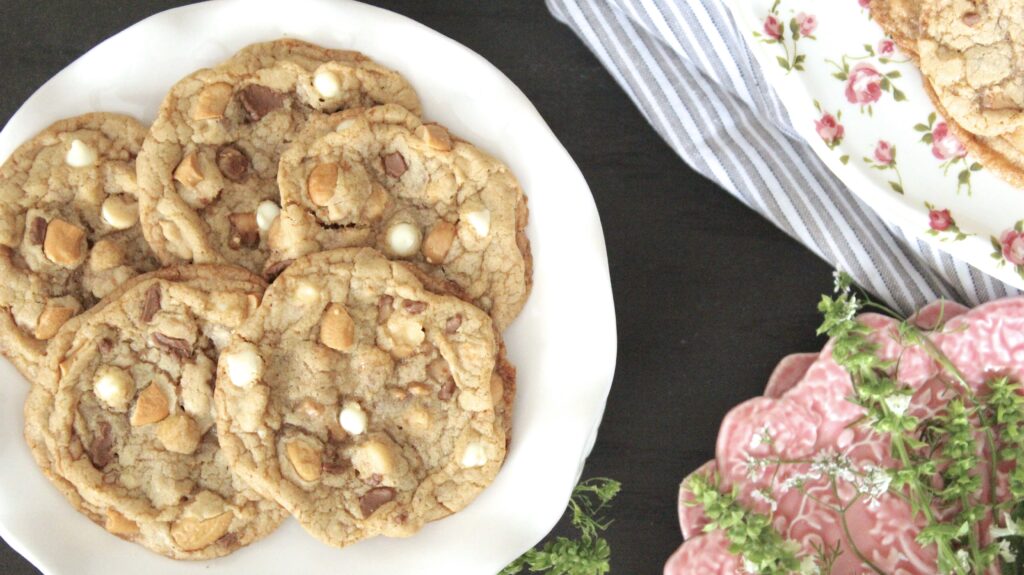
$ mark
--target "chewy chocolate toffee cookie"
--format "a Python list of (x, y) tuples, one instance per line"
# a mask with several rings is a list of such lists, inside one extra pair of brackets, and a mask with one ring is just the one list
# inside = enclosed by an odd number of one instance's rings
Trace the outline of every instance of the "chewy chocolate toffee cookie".
[(273, 270), (304, 254), (334, 248), (361, 245), (373, 247), (391, 258), (411, 262), (426, 274), (451, 283), (451, 288), (489, 313), (501, 331), (519, 314), (530, 292), (532, 259), (525, 231), (528, 217), (527, 200), (514, 176), (504, 164), (470, 144), (451, 135), (443, 125), (422, 122), (417, 115), (398, 105), (384, 105), (316, 117), (281, 156), (278, 180), (283, 212), (271, 229), (268, 240), (273, 253), (269, 265)]
[(920, 34), (918, 41), (919, 64), (937, 99), (956, 122), (968, 131), (979, 136), (992, 137), (1007, 134), (1024, 127), (1024, 12), (1018, 2), (1011, 0), (927, 0), (920, 3)]
[(261, 279), (237, 267), (212, 265), (169, 268), (139, 277), (92, 310), (67, 323), (51, 344), (46, 384), (35, 386), (26, 405), (26, 438), (40, 466), (73, 505), (110, 532), (174, 559), (209, 559), (225, 555), (273, 531), (287, 514), (278, 505), (259, 496), (231, 471), (218, 443), (213, 410), (213, 384), (219, 349), (227, 343), (230, 332), (255, 311), (265, 286)]
[(419, 98), (403, 77), (356, 52), (328, 49), (296, 40), (286, 39), (249, 46), (215, 68), (199, 70), (180, 81), (168, 93), (143, 147), (139, 163), (139, 180), (142, 188), (141, 217), (145, 236), (164, 264), (230, 262), (260, 273), (269, 254), (265, 237), (280, 208), (276, 182), (279, 155), (313, 115), (355, 107), (394, 102), (418, 112)]
[(464, 508), (493, 480), (505, 458), (515, 371), (504, 359), (500, 338), (487, 314), (461, 299), (429, 291), (403, 263), (390, 261), (371, 248), (334, 250), (304, 257), (287, 268), (267, 291), (261, 308), (235, 332), (218, 365), (215, 398), (218, 430), (224, 451), (234, 470), (256, 489), (286, 507), (311, 534), (330, 545), (343, 546), (374, 535), (409, 536), (426, 524)]
[(131, 117), (107, 113), (95, 113), (58, 121), (19, 147), (0, 169), (0, 291), (0, 349), (29, 380), (44, 360), (47, 344), (66, 320), (89, 308), (129, 278), (157, 267), (159, 263), (145, 242), (138, 221), (135, 161), (147, 129)]

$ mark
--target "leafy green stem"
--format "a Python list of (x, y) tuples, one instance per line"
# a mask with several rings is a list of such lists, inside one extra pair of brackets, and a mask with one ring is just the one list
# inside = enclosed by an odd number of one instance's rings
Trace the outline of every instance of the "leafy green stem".
[(868, 558), (867, 558), (854, 542), (854, 540), (849, 528), (846, 514), (845, 512), (840, 514), (841, 525), (845, 536), (851, 548), (856, 556), (866, 565), (878, 575), (888, 575), (878, 567)]

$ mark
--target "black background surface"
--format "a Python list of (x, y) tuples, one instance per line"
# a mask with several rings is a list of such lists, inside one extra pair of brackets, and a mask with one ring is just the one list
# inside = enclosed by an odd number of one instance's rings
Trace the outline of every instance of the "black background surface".
[[(583, 477), (608, 476), (624, 483), (611, 515), (615, 522), (606, 533), (612, 549), (612, 574), (658, 574), (665, 560), (681, 542), (675, 504), (680, 479), (712, 456), (719, 422), (730, 407), (761, 392), (775, 363), (790, 352), (818, 350), (823, 342), (815, 338), (817, 297), (832, 288), (829, 267), (739, 202), (688, 168), (658, 137), (605, 70), (570, 30), (553, 19), (539, 0), (493, 0), (373, 0), (377, 4), (417, 20), (480, 53), (513, 80), (532, 101), (580, 167), (591, 188), (603, 221), (615, 298), (619, 345), (617, 370), (602, 427)], [(41, 84), (91, 47), (144, 17), (187, 2), (168, 0), (95, 1), (37, 0), (0, 0), (0, 117), (4, 123)], [(5, 544), (0, 544), (0, 573), (32, 573), (36, 570)], [(561, 523), (551, 536), (570, 533)]]

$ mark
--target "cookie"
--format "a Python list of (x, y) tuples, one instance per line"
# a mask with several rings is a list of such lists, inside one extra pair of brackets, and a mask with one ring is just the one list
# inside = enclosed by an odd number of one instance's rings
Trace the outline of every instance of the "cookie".
[(358, 245), (374, 247), (391, 258), (411, 262), (430, 275), (450, 281), (460, 293), (489, 313), (500, 330), (508, 326), (521, 310), (530, 292), (532, 259), (525, 231), (528, 217), (527, 200), (512, 172), (502, 163), (468, 143), (451, 135), (443, 126), (422, 122), (415, 114), (396, 104), (353, 110), (314, 119), (307, 128), (281, 156), (278, 181), (281, 192), (282, 214), (271, 228), (268, 240), (273, 252), (268, 269), (272, 273), (296, 257), (321, 250)]
[(429, 292), (402, 262), (392, 262), (371, 248), (334, 250), (304, 257), (287, 268), (267, 291), (262, 307), (234, 333), (218, 364), (215, 397), (218, 431), (224, 451), (235, 470), (256, 489), (285, 506), (311, 534), (330, 545), (343, 546), (374, 535), (409, 536), (427, 523), (464, 508), (492, 481), (504, 460), (515, 372), (501, 357), (499, 337), (486, 313), (459, 298)]
[(1024, 189), (1024, 128), (996, 137), (978, 136), (965, 129), (952, 119), (926, 80), (924, 89), (929, 95), (939, 114), (946, 118), (949, 129), (970, 155), (977, 159), (985, 168), (1016, 187)]
[(902, 51), (916, 61), (918, 57), (917, 52), (917, 44), (920, 33), (920, 0), (872, 0), (870, 4), (870, 15), (896, 43)]
[(265, 285), (259, 278), (239, 268), (224, 266), (185, 266), (163, 270), (138, 278), (94, 309), (67, 323), (52, 342), (46, 370), (52, 383), (36, 386), (26, 407), (26, 438), (44, 470), (74, 505), (115, 534), (175, 559), (210, 559), (227, 554), (273, 531), (287, 514), (281, 507), (259, 496), (230, 470), (218, 443), (212, 403), (214, 372), (219, 351), (228, 341), (229, 333), (255, 310)]
[(0, 169), (0, 278), (0, 349), (30, 381), (45, 358), (47, 343), (66, 320), (89, 308), (129, 278), (156, 268), (159, 263), (146, 244), (138, 220), (135, 162), (147, 130), (131, 117), (107, 113), (94, 113), (58, 121), (18, 148)]
[(1000, 136), (1024, 127), (1024, 13), (1017, 2), (1010, 0), (926, 0), (920, 6), (920, 35), (918, 49), (920, 67), (941, 105), (958, 124), (973, 134), (986, 137)]
[(179, 81), (165, 98), (139, 158), (139, 180), (142, 190), (140, 214), (146, 238), (164, 264), (230, 262), (260, 273), (269, 254), (266, 242), (267, 232), (280, 207), (276, 183), (278, 159), (286, 144), (301, 131), (310, 115), (393, 101), (419, 111), (419, 101), (413, 89), (398, 73), (378, 65), (357, 52), (326, 49), (296, 40), (287, 39), (249, 46), (216, 68), (200, 70)]

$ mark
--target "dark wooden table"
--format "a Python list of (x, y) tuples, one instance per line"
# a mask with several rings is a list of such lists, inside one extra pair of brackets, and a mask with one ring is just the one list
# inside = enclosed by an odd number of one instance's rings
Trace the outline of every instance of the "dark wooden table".
[[(583, 475), (620, 479), (624, 486), (611, 515), (615, 522), (606, 533), (612, 548), (612, 574), (656, 574), (681, 541), (675, 507), (678, 484), (685, 475), (712, 456), (719, 421), (730, 407), (761, 392), (776, 361), (790, 352), (816, 350), (823, 343), (814, 337), (816, 299), (831, 288), (830, 267), (742, 204), (688, 168), (652, 130), (610, 76), (571, 31), (553, 19), (540, 1), (508, 0), (381, 0), (372, 2), (415, 19), (477, 51), (508, 75), (529, 97), (580, 166), (592, 190), (604, 224), (617, 312), (619, 351), (615, 380), (597, 443)], [(187, 2), (171, 0), (1, 0), (0, 7), (0, 115), (5, 123), (34, 89), (94, 45), (146, 16)], [(0, 573), (35, 573), (33, 567), (3, 543), (0, 549)], [(560, 523), (551, 536), (570, 532)]]

